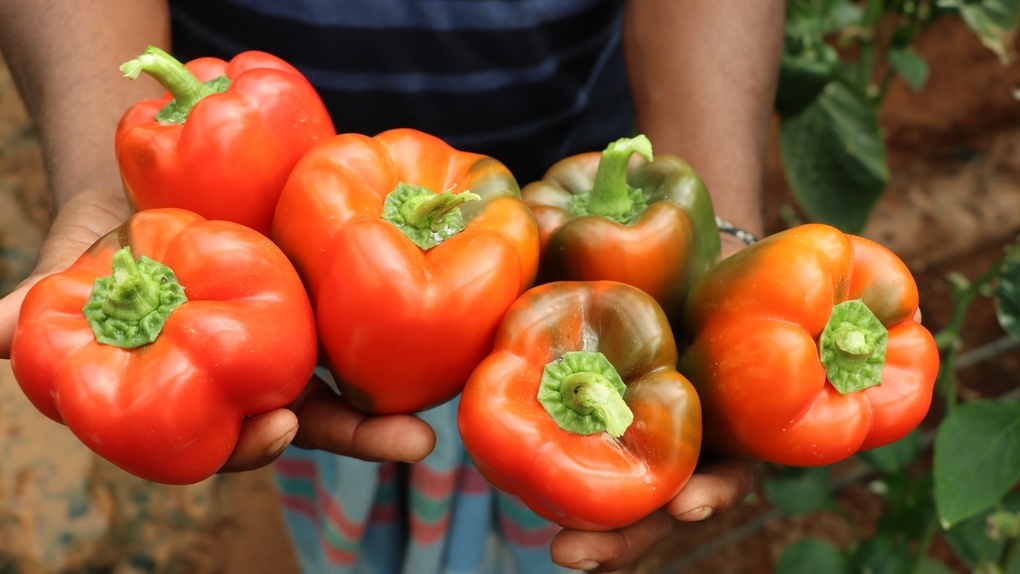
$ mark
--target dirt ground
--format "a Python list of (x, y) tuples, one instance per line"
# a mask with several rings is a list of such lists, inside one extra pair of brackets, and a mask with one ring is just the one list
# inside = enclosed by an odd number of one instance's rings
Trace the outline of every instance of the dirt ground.
[[(146, 572), (288, 573), (297, 571), (278, 510), (276, 493), (268, 471), (218, 477), (191, 487), (161, 487), (133, 478), (88, 453), (65, 429), (40, 416), (22, 396), (5, 362), (0, 365), (0, 571), (13, 573)], [(931, 63), (930, 81), (920, 94), (898, 84), (891, 89), (882, 117), (889, 143), (892, 182), (864, 234), (890, 247), (906, 261), (917, 277), (926, 325), (935, 332), (946, 323), (950, 309), (946, 276), (952, 272), (975, 278), (1001, 254), (1003, 246), (1020, 233), (1020, 105), (1012, 95), (1020, 83), (1020, 65), (1003, 66), (956, 21), (946, 21), (928, 30), (917, 48)], [(852, 541), (851, 525), (835, 512), (786, 519), (776, 515), (759, 492), (742, 505), (701, 525), (677, 526), (670, 537), (650, 553), (634, 572), (667, 572), (757, 574), (770, 572), (783, 547), (808, 533), (844, 546)], [(39, 149), (6, 69), (0, 72), (0, 290), (5, 293), (28, 272), (49, 220)], [(1020, 351), (1011, 350), (959, 372), (968, 393), (985, 396), (1020, 386)], [(798, 221), (772, 144), (767, 182), (769, 230), (774, 231)], [(862, 483), (854, 483), (838, 492), (839, 503), (857, 531), (866, 535), (881, 509), (881, 500)], [(988, 300), (980, 300), (968, 316), (963, 346), (970, 349), (1003, 336)]]

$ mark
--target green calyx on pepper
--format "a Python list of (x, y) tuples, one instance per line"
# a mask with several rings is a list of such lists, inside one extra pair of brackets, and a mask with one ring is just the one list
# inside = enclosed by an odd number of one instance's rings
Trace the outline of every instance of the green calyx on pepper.
[(538, 393), (538, 399), (562, 430), (582, 435), (589, 435), (606, 432), (615, 439), (621, 437), (634, 420), (633, 413), (624, 400), (626, 385), (614, 367), (601, 352), (576, 351), (568, 352), (545, 365)]
[(641, 189), (629, 186), (627, 182), (627, 167), (631, 156), (636, 152), (650, 162), (654, 160), (650, 139), (643, 135), (638, 135), (632, 138), (622, 138), (610, 144), (602, 153), (595, 176), (592, 189), (585, 193), (576, 195), (572, 198), (570, 209), (576, 216), (591, 215), (600, 215), (622, 224), (628, 224), (639, 218), (648, 205)]
[(226, 92), (231, 80), (224, 74), (207, 82), (201, 82), (179, 61), (167, 52), (155, 46), (148, 46), (141, 55), (121, 65), (120, 69), (126, 78), (137, 79), (143, 72), (156, 79), (174, 98), (157, 115), (155, 119), (163, 123), (184, 123), (194, 105), (202, 99), (212, 94)]
[(411, 185), (401, 182), (385, 199), (382, 218), (397, 226), (405, 236), (423, 250), (427, 250), (439, 244), (464, 229), (465, 225), (459, 206), (467, 201), (479, 200), (480, 196), (469, 191), (456, 194), (448, 190), (438, 194), (424, 187)]
[(828, 380), (842, 395), (863, 390), (881, 384), (882, 369), (885, 363), (888, 338), (888, 330), (862, 300), (854, 299), (836, 305), (819, 339), (820, 360), (825, 369)]
[(151, 343), (156, 340), (171, 312), (188, 300), (182, 288), (171, 268), (145, 256), (135, 259), (129, 247), (123, 247), (114, 254), (112, 262), (112, 274), (95, 280), (91, 295), (82, 310), (98, 342), (126, 349), (132, 349)]

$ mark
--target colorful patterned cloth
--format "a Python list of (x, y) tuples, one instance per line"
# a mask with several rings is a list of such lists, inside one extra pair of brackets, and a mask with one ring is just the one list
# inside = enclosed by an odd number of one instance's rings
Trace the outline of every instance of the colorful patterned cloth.
[(437, 444), (433, 453), (419, 464), (372, 463), (316, 451), (289, 448), (275, 465), (286, 517), (296, 552), (304, 570), (309, 573), (366, 574), (546, 574), (574, 572), (554, 566), (549, 557), (549, 543), (559, 528), (536, 516), (513, 497), (492, 489), (472, 466), (465, 453), (455, 425), (456, 400), (420, 414), (436, 430)]

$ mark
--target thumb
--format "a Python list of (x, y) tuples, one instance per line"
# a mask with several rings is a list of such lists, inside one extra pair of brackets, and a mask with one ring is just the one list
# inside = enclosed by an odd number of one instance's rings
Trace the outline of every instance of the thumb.
[(30, 288), (41, 279), (44, 275), (35, 275), (24, 281), (14, 290), (0, 300), (0, 359), (10, 359), (10, 349), (21, 305)]

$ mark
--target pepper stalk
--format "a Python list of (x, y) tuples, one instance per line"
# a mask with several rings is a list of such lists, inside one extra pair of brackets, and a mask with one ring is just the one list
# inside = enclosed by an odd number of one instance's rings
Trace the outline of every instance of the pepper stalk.
[(567, 352), (544, 367), (537, 398), (562, 430), (582, 435), (591, 435), (605, 432), (615, 439), (621, 437), (633, 421), (634, 415), (624, 400), (626, 386), (616, 369), (602, 353), (589, 351)]
[(131, 79), (137, 79), (143, 72), (152, 77), (168, 90), (174, 98), (154, 117), (157, 121), (167, 123), (184, 123), (194, 106), (207, 96), (226, 91), (231, 81), (224, 75), (202, 83), (185, 65), (163, 50), (155, 46), (148, 46), (141, 55), (121, 65), (120, 69), (124, 76)]
[(635, 221), (647, 207), (647, 203), (641, 190), (629, 186), (627, 182), (627, 169), (631, 156), (636, 153), (648, 161), (654, 161), (650, 139), (643, 135), (638, 135), (632, 138), (622, 138), (608, 145), (602, 153), (596, 172), (592, 189), (585, 193), (574, 196), (569, 209), (577, 216), (596, 215), (608, 218), (622, 224), (626, 224)]
[(819, 339), (820, 358), (829, 381), (842, 395), (863, 390), (881, 384), (882, 371), (885, 364), (888, 330), (861, 299), (842, 302), (835, 306)]
[(131, 253), (130, 247), (124, 246), (113, 255), (111, 275), (96, 278), (92, 291), (82, 310), (98, 342), (126, 349), (133, 349), (155, 341), (170, 314), (188, 299), (171, 268), (145, 256), (135, 259)]
[(401, 182), (385, 199), (382, 217), (397, 227), (402, 233), (423, 250), (428, 250), (463, 230), (465, 226), (460, 208), (463, 203), (481, 199), (477, 194), (467, 191), (455, 194), (448, 190), (438, 194), (425, 187), (412, 185)]

